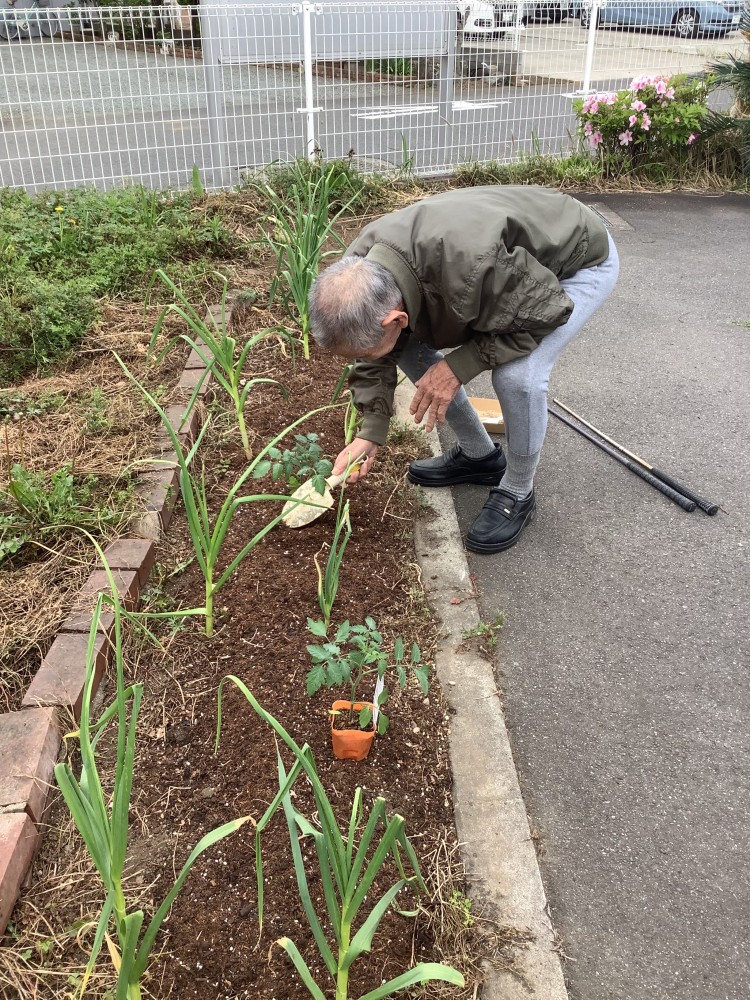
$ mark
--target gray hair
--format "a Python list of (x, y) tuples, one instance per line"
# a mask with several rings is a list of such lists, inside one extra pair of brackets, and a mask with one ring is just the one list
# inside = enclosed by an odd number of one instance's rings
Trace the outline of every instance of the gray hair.
[(362, 257), (350, 256), (341, 259), (333, 264), (317, 277), (312, 286), (309, 298), (309, 317), (311, 330), (317, 343), (326, 350), (345, 348), (355, 356), (376, 347), (384, 338), (382, 320), (394, 309), (403, 308), (403, 296), (392, 274), (380, 264)]

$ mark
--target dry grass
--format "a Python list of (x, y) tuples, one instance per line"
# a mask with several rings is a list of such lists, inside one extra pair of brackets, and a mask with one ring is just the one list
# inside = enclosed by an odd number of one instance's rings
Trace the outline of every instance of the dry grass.
[(408, 993), (415, 1000), (474, 1000), (490, 969), (502, 970), (525, 982), (519, 957), (533, 937), (527, 930), (499, 924), (482, 913), (481, 909), (466, 895), (467, 881), (457, 842), (446, 831), (429, 855), (422, 859), (421, 865), (427, 887), (427, 896), (421, 900), (412, 938), (412, 961), (418, 960), (418, 950), (422, 942), (430, 942), (440, 961), (455, 968), (463, 974), (466, 984), (462, 992), (445, 983), (430, 982)]
[[(5, 1000), (75, 1000), (88, 961), (104, 896), (103, 885), (59, 794), (52, 810), (52, 824), (46, 830), (42, 851), (35, 864), (33, 885), (21, 895), (0, 950), (0, 999)], [(86, 1000), (105, 1000), (114, 996), (116, 976), (104, 947), (86, 989)], [(152, 911), (152, 885), (146, 882), (138, 865), (131, 863), (124, 885), (130, 905)], [(167, 1000), (159, 982), (145, 978), (142, 984), (144, 1000)]]
[(95, 554), (88, 543), (79, 537), (62, 544), (55, 553), (15, 569), (5, 569), (0, 575), (0, 710), (9, 710), (17, 705), (37, 668), (51, 640), (64, 620), (95, 559)]

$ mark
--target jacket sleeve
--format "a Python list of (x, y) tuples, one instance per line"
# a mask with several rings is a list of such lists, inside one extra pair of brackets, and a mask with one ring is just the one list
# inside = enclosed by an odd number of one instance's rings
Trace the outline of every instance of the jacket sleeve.
[(457, 310), (473, 333), (471, 339), (445, 358), (457, 378), (465, 384), (482, 371), (489, 370), (532, 352), (546, 335), (567, 321), (573, 310), (573, 303), (563, 290), (554, 274), (522, 247), (518, 246), (509, 251), (504, 244), (499, 244), (478, 263), (465, 285), (462, 296), (457, 303)]
[(398, 379), (397, 362), (401, 355), (408, 335), (403, 332), (394, 348), (388, 355), (376, 360), (356, 360), (349, 375), (348, 380), (354, 404), (364, 421), (356, 436), (380, 445), (385, 444), (389, 426), (394, 410), (394, 396)]

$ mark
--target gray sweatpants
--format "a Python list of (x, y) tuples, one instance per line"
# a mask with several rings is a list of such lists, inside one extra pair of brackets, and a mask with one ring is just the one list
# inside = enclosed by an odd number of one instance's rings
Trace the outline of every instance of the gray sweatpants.
[[(546, 336), (531, 354), (504, 364), (492, 371), (492, 383), (499, 400), (505, 420), (509, 483), (531, 481), (545, 437), (547, 424), (547, 390), (551, 371), (560, 354), (605, 301), (614, 288), (619, 273), (619, 261), (615, 244), (609, 236), (610, 254), (606, 261), (598, 266), (582, 269), (572, 277), (561, 282), (561, 286), (574, 303), (574, 311), (567, 322)], [(462, 387), (446, 412), (446, 420), (469, 457), (479, 457), (492, 449), (492, 443)], [(416, 340), (409, 339), (398, 365), (411, 382), (417, 382), (429, 368), (444, 357), (441, 353)]]

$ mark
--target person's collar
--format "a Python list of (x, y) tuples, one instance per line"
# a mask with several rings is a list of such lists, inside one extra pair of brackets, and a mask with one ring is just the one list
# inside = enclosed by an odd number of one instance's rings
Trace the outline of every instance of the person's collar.
[(409, 327), (413, 329), (422, 307), (422, 291), (418, 278), (410, 266), (400, 253), (385, 243), (375, 243), (366, 256), (368, 260), (374, 261), (387, 269), (393, 276), (403, 296), (409, 321)]

